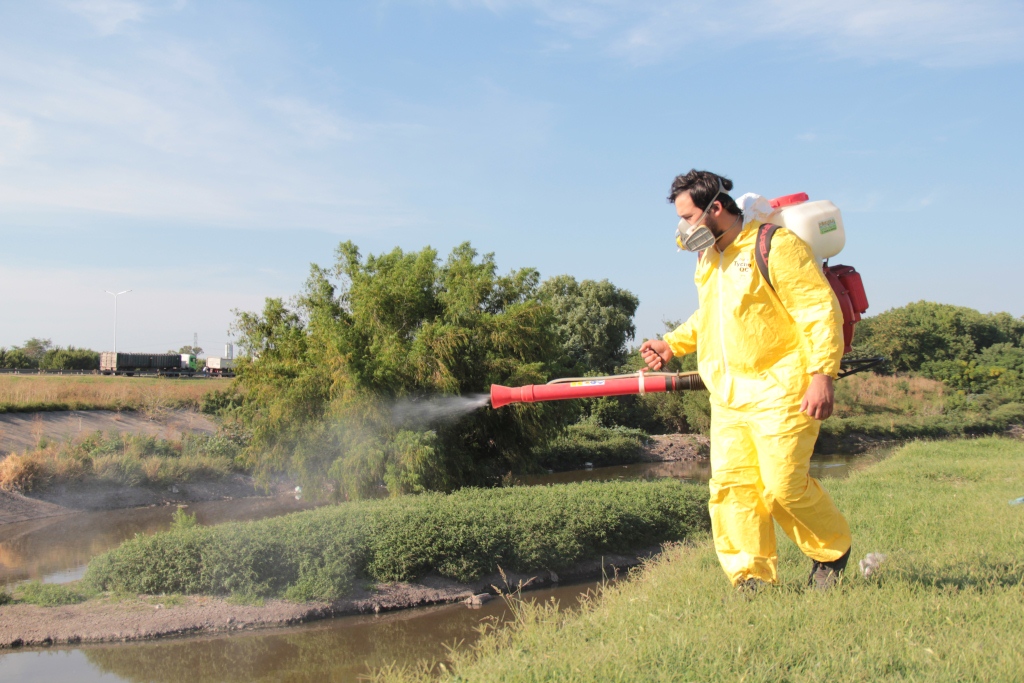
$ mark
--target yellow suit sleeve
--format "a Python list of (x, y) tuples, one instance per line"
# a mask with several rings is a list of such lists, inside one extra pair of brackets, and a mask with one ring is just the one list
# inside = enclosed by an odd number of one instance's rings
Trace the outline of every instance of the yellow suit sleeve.
[(843, 353), (842, 313), (836, 296), (818, 265), (809, 246), (788, 230), (779, 229), (774, 236), (768, 261), (770, 279), (781, 302), (796, 324), (808, 362), (807, 373), (812, 374), (825, 374), (837, 378)]
[(697, 345), (697, 334), (699, 309), (690, 316), (687, 321), (679, 326), (674, 330), (664, 335), (663, 340), (667, 342), (672, 351), (675, 356), (682, 356), (696, 351)]

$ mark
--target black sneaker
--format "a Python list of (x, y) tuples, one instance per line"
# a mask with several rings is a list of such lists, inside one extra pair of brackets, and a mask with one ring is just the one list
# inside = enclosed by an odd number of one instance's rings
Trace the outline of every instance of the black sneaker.
[(822, 562), (814, 561), (808, 584), (815, 589), (823, 591), (828, 590), (835, 586), (840, 580), (844, 572), (850, 556), (852, 548), (838, 559), (830, 562)]

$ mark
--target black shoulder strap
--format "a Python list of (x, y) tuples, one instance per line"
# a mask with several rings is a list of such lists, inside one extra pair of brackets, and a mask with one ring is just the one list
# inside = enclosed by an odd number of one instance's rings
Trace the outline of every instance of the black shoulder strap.
[(771, 281), (769, 273), (768, 260), (771, 248), (772, 239), (775, 233), (782, 226), (766, 223), (759, 226), (755, 249), (755, 260), (759, 271), (764, 279), (774, 291), (774, 286)]

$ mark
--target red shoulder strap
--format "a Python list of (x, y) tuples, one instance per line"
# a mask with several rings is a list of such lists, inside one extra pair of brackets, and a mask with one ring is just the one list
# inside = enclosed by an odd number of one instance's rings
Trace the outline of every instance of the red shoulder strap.
[(768, 263), (772, 240), (775, 233), (781, 226), (774, 224), (766, 223), (759, 226), (755, 247), (755, 260), (759, 271), (764, 279), (773, 290), (775, 289), (770, 278)]

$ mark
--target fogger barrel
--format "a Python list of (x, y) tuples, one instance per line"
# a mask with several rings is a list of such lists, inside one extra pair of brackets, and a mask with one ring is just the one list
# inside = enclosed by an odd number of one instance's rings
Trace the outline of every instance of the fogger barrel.
[(491, 408), (499, 408), (512, 403), (545, 401), (668, 392), (684, 390), (704, 390), (705, 386), (697, 372), (679, 373), (656, 373), (652, 372), (606, 377), (558, 380), (542, 385), (528, 385), (520, 387), (491, 386)]

